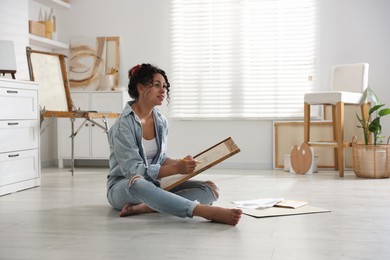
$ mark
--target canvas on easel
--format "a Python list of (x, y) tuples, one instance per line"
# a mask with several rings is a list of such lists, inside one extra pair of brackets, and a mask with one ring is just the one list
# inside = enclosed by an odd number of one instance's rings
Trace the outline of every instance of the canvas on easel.
[[(44, 118), (69, 118), (72, 125), (72, 132), (70, 136), (72, 139), (72, 148), (71, 152), (72, 162), (71, 170), (72, 176), (74, 171), (74, 139), (80, 129), (74, 130), (74, 122), (76, 118), (80, 118), (90, 122), (103, 129), (107, 134), (108, 130), (107, 118), (119, 118), (119, 113), (88, 111), (82, 111), (73, 104), (71, 97), (66, 62), (65, 63), (66, 56), (62, 54), (45, 52), (32, 50), (29, 46), (26, 51), (30, 76), (30, 80), (39, 83), (39, 103), (41, 111), (41, 123)], [(101, 119), (104, 123), (102, 124), (96, 121), (96, 119)], [(81, 127), (85, 125), (81, 123)]]
[(1, 40), (0, 41), (0, 74), (3, 74), (3, 77), (7, 72), (7, 74), (11, 74), (12, 79), (15, 79), (16, 70), (17, 66), (16, 65), (16, 61), (14, 43), (13, 41)]
[(161, 178), (161, 189), (169, 190), (186, 181), (204, 171), (223, 161), (232, 156), (240, 152), (240, 150), (231, 137), (229, 137), (198, 154), (193, 157), (198, 163), (193, 173), (189, 174), (179, 174), (167, 177)]
[(80, 118), (90, 119), (99, 118), (116, 118), (120, 115), (117, 113), (89, 111), (82, 111), (75, 106), (71, 98), (69, 81), (66, 63), (66, 56), (62, 54), (32, 50), (29, 46), (26, 50), (30, 76), (30, 80), (40, 83), (39, 100), (39, 104), (41, 108), (41, 116), (44, 117)]

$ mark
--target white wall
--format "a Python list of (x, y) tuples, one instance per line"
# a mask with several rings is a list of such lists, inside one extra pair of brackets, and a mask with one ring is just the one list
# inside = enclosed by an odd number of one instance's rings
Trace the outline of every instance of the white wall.
[[(330, 82), (330, 68), (332, 64), (362, 62), (366, 62), (370, 64), (369, 78), (369, 86), (373, 88), (380, 98), (382, 103), (386, 104), (390, 108), (390, 96), (389, 92), (390, 82), (390, 75), (389, 71), (390, 65), (390, 17), (388, 13), (390, 9), (390, 1), (386, 0), (320, 0), (320, 21), (321, 25), (320, 32), (320, 67), (322, 72), (320, 81), (324, 88)], [(390, 136), (390, 117), (383, 119), (384, 136)]]
[(168, 21), (169, 10), (168, 1), (148, 0), (139, 1), (131, 0), (113, 0), (109, 1), (101, 0), (75, 0), (70, 2), (72, 6), (70, 10), (65, 9), (57, 10), (57, 14), (59, 22), (58, 37), (60, 41), (69, 42), (72, 38), (79, 37), (120, 36), (121, 66), (120, 72), (122, 84), (127, 85), (127, 71), (130, 67), (139, 63), (147, 62), (156, 64), (168, 71), (169, 65), (169, 19)]
[[(97, 0), (73, 0), (71, 10), (58, 10), (57, 15), (59, 19), (59, 41), (68, 42), (72, 37), (85, 36), (92, 37), (118, 35), (121, 39), (121, 84), (127, 85), (127, 69), (138, 63), (147, 62), (155, 64), (166, 70), (169, 76), (170, 68), (169, 12), (169, 1), (165, 0), (113, 0), (109, 1)], [(320, 58), (319, 63), (321, 88), (327, 89), (330, 79), (330, 69), (333, 64), (357, 62), (368, 62), (370, 66), (370, 84), (382, 98), (382, 102), (390, 105), (390, 96), (387, 89), (390, 82), (390, 74), (387, 70), (390, 66), (390, 62), (388, 49), (390, 45), (390, 17), (387, 13), (390, 9), (390, 0), (320, 0)], [(224, 167), (270, 169), (272, 165), (273, 143), (272, 121), (256, 121), (244, 120), (222, 121), (180, 121), (170, 120), (170, 133), (169, 146), (170, 154), (174, 157), (195, 153), (223, 138), (230, 136), (237, 142), (242, 152), (225, 162)], [(390, 135), (390, 118), (384, 119), (385, 135)], [(167, 111), (164, 106), (162, 110)]]

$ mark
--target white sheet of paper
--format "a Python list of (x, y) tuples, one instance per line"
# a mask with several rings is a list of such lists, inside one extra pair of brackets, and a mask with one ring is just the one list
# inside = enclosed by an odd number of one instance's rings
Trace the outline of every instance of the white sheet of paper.
[(285, 199), (281, 198), (262, 198), (264, 199), (259, 199), (240, 201), (233, 201), (232, 203), (236, 205), (238, 206), (236, 207), (247, 209), (261, 209), (268, 208), (272, 207), (279, 202), (283, 201)]

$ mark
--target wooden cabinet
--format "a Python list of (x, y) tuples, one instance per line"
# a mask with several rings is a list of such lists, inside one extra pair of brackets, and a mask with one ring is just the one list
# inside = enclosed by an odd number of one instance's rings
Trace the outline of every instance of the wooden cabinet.
[(14, 80), (0, 79), (0, 195), (2, 195), (37, 186), (39, 186), (41, 181), (40, 170), (39, 143), (40, 139), (39, 126), (38, 86), (36, 83), (19, 81)]
[[(75, 124), (75, 130), (79, 129), (75, 138), (74, 151), (74, 159), (79, 160), (108, 160), (109, 156), (109, 148), (107, 136), (103, 129), (92, 123), (83, 119), (76, 119)], [(117, 89), (114, 91), (94, 91), (90, 92), (82, 91), (71, 91), (72, 100), (77, 109), (91, 111), (121, 113), (126, 103), (130, 99), (126, 89)], [(63, 159), (71, 159), (71, 124), (69, 119), (58, 119), (58, 164), (60, 168), (63, 168)], [(110, 127), (116, 119), (108, 119), (108, 123)], [(97, 119), (96, 122), (103, 124), (101, 120)]]

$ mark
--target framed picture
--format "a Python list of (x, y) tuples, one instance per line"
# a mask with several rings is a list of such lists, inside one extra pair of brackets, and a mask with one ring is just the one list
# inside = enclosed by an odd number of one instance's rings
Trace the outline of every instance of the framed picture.
[[(77, 88), (85, 90), (101, 90), (118, 86), (119, 81), (120, 51), (119, 47), (120, 45), (120, 40), (118, 36), (110, 36), (112, 37), (82, 38), (72, 40), (70, 46), (70, 66), (69, 70), (70, 86), (72, 88)], [(111, 81), (107, 81), (107, 78), (112, 79)], [(110, 87), (106, 85), (110, 83)]]

